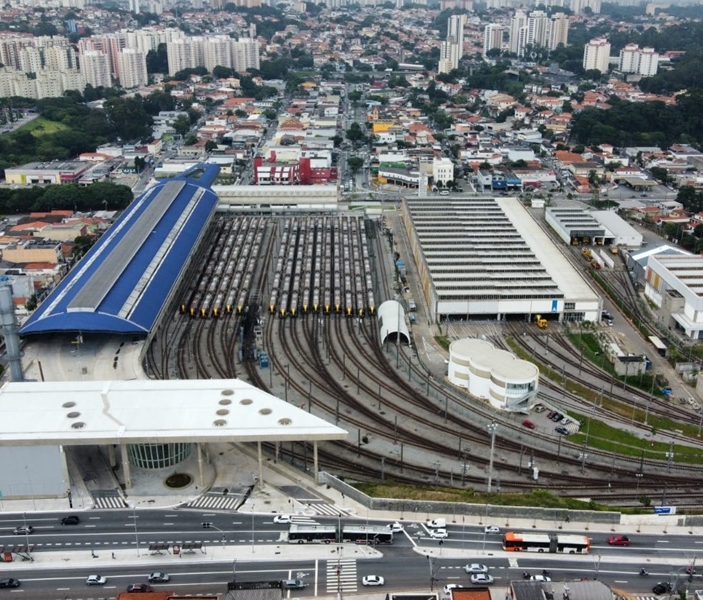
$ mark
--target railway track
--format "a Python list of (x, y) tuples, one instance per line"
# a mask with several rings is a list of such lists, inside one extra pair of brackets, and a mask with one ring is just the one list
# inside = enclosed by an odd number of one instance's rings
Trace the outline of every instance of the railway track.
[[(277, 232), (268, 230), (259, 243), (262, 251), (243, 267), (259, 275), (250, 280), (245, 309), (207, 319), (192, 319), (188, 310), (170, 320), (159, 334), (159, 352), (149, 353), (147, 360), (154, 373), (168, 378), (175, 369), (181, 377), (230, 377), (245, 374), (253, 385), (287, 399), (357, 434), (357, 441), (320, 444), (318, 454), (321, 467), (359, 479), (388, 477), (400, 483), (437, 483), (445, 485), (484, 487), (488, 465), (490, 438), (485, 426), (497, 416), (494, 410), (433, 378), (404, 347), (380, 346), (377, 320), (342, 314), (302, 313), (291, 319), (291, 303), (283, 319), (271, 313), (261, 325), (261, 304), (272, 296), (266, 273), (276, 262)], [(519, 424), (504, 420), (496, 438), (495, 475), (505, 490), (520, 491), (546, 487), (555, 493), (606, 501), (621, 497), (629, 503), (642, 466), (648, 479), (668, 487), (670, 498), (678, 498), (677, 484), (686, 468), (676, 464), (669, 475), (665, 461), (618, 456), (588, 447), (588, 465), (576, 457), (583, 447), (564, 440), (558, 449), (554, 436), (526, 433)], [(368, 229), (369, 255), (374, 264), (373, 293), (377, 300), (390, 297), (393, 277), (384, 238), (375, 226)], [(589, 377), (603, 377), (604, 372), (582, 360), (577, 350), (567, 342), (554, 338), (550, 359), (555, 372), (557, 359), (573, 381), (577, 369), (585, 387)], [(261, 328), (271, 368), (266, 379), (250, 355), (254, 327)], [(279, 457), (307, 466), (308, 446), (302, 443), (278, 447)], [(542, 479), (537, 483), (527, 478), (528, 469), (522, 463), (528, 457), (540, 465)], [(514, 335), (526, 347), (537, 345), (538, 337)], [(687, 487), (701, 485), (702, 480), (688, 472)], [(628, 386), (621, 394), (617, 389), (614, 396), (627, 402)], [(237, 347), (243, 362), (237, 373)], [(284, 394), (277, 393), (279, 382), (284, 381)], [(471, 464), (468, 472), (460, 468), (462, 462)], [(271, 455), (276, 451), (273, 446), (264, 449)], [(207, 284), (197, 280), (196, 289)], [(369, 290), (369, 277), (363, 289)]]

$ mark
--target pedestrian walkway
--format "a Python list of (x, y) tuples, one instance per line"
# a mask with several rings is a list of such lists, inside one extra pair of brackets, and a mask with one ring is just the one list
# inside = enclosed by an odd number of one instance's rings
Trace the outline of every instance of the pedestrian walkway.
[(96, 508), (101, 509), (120, 509), (129, 508), (129, 505), (119, 491), (115, 490), (98, 490), (90, 492)]
[(306, 501), (307, 507), (316, 513), (323, 516), (352, 516), (353, 513), (345, 509), (332, 504), (327, 503), (322, 500), (316, 500), (310, 500)]
[(347, 593), (353, 593), (357, 591), (357, 559), (350, 559), (341, 558), (337, 560), (328, 560), (326, 566), (326, 591), (328, 594)]
[(246, 500), (250, 493), (250, 488), (239, 488), (232, 490), (213, 489), (199, 497), (189, 502), (185, 506), (188, 508), (197, 508), (213, 510), (236, 511)]

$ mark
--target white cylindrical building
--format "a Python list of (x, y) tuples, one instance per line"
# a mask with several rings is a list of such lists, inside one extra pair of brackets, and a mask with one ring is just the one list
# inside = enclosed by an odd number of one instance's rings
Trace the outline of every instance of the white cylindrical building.
[(489, 401), (494, 408), (516, 412), (526, 412), (538, 391), (539, 370), (534, 364), (517, 358), (509, 352), (496, 348), (491, 342), (469, 338), (455, 341), (450, 346), (450, 355), (448, 371), (448, 379), (453, 384), (466, 389), (472, 395)]

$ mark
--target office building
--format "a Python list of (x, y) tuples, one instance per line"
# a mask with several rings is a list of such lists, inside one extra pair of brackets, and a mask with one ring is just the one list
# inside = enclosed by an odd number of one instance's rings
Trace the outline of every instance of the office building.
[(502, 25), (496, 24), (489, 24), (484, 28), (483, 49), (483, 56), (485, 57), (488, 51), (495, 49), (502, 50), (503, 36), (505, 29)]
[(589, 41), (584, 47), (583, 66), (584, 70), (597, 70), (605, 74), (608, 70), (610, 54), (610, 43), (604, 38), (596, 38)]
[(550, 20), (550, 24), (548, 40), (548, 48), (551, 50), (557, 49), (560, 45), (566, 46), (568, 42), (569, 19), (566, 14), (558, 12), (552, 15)]
[(89, 84), (95, 88), (100, 87), (111, 87), (112, 83), (109, 59), (108, 55), (102, 51), (98, 50), (89, 50), (80, 55), (81, 71), (85, 78), (86, 84)]
[(144, 53), (137, 49), (128, 48), (121, 51), (118, 56), (118, 60), (120, 76), (119, 80), (121, 85), (125, 89), (131, 89), (143, 86), (148, 83), (148, 77), (145, 57)]
[(440, 50), (440, 59), (438, 69), (440, 73), (447, 73), (459, 67), (459, 61), (463, 55), (463, 37), (464, 15), (451, 15), (448, 21), (447, 34), (446, 40), (442, 44)]
[(509, 47), (510, 53), (518, 55), (520, 53), (520, 49), (525, 47), (527, 16), (524, 10), (518, 9), (515, 13), (510, 22), (509, 41)]

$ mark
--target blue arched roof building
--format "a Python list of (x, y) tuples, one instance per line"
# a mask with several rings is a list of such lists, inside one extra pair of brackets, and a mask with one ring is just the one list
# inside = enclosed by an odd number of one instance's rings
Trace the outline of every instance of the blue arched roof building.
[(115, 223), (64, 279), (27, 321), (20, 331), (21, 335), (40, 334), (54, 332), (95, 332), (125, 334), (149, 334), (164, 307), (168, 304), (189, 262), (192, 252), (198, 245), (217, 206), (218, 198), (210, 187), (220, 171), (216, 165), (198, 165), (175, 178), (161, 182), (135, 199)]

